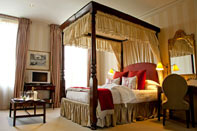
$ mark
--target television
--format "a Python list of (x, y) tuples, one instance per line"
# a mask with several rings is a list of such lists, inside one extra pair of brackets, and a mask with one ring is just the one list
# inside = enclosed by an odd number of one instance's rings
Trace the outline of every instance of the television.
[(26, 70), (25, 77), (25, 83), (29, 83), (42, 84), (50, 84), (51, 82), (50, 77), (51, 79), (50, 75), (50, 71), (45, 71), (31, 70)]

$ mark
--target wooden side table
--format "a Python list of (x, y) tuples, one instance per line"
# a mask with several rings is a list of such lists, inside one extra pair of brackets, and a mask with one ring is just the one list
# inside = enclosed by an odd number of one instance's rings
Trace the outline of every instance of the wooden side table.
[[(43, 100), (38, 100), (36, 101), (32, 100), (24, 101), (26, 100), (11, 99), (10, 104), (9, 118), (10, 116), (11, 118), (12, 111), (14, 112), (13, 117), (13, 126), (15, 126), (16, 122), (16, 118), (20, 118), (33, 117), (38, 117), (43, 116), (43, 123), (47, 122), (46, 121), (46, 102)], [(41, 114), (36, 114), (36, 109), (38, 108), (35, 108), (39, 105), (41, 105), (43, 108), (43, 113)], [(18, 110), (24, 110), (29, 114), (27, 115), (16, 115), (16, 111)], [(31, 114), (26, 111), (29, 109), (34, 109), (34, 114)], [(33, 108), (27, 108), (27, 106), (33, 106)]]
[(52, 106), (54, 110), (54, 105), (55, 91), (55, 86), (54, 85), (46, 84), (44, 85), (25, 85), (24, 87), (24, 91), (32, 90), (32, 87), (34, 87), (34, 90), (45, 90), (49, 91), (50, 95), (48, 96), (51, 98), (47, 99), (43, 99), (47, 102), (46, 103), (51, 105), (51, 108)]

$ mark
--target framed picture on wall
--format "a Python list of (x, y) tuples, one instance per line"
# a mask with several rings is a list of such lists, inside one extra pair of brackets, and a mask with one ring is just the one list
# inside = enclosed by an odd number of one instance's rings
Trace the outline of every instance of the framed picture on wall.
[(32, 51), (28, 51), (27, 58), (27, 69), (31, 69), (44, 70), (49, 70), (49, 54), (48, 52)]

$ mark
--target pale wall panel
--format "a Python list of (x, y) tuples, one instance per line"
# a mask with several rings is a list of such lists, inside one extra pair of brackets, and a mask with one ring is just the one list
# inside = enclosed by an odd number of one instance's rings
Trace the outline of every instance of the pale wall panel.
[(151, 15), (147, 15), (146, 17), (140, 18), (148, 22), (161, 28), (161, 32), (159, 34), (159, 38), (161, 54), (162, 61), (165, 65), (168, 64), (169, 60), (168, 51), (168, 39), (173, 38), (176, 31), (180, 29), (182, 29), (188, 34), (194, 33), (196, 38), (197, 31), (195, 21), (195, 11), (194, 6), (196, 7), (197, 4), (194, 5), (195, 1), (196, 0), (180, 0), (180, 2), (177, 2), (177, 3), (167, 7), (162, 10), (154, 12), (151, 12)]
[[(48, 24), (36, 21), (32, 21), (32, 24), (30, 26), (30, 34), (29, 49), (27, 50), (41, 51), (46, 52), (50, 52), (50, 28)], [(38, 91), (38, 97), (43, 98), (47, 98), (48, 100), (49, 96), (49, 92), (47, 91)]]
[[(33, 20), (30, 26), (30, 37), (28, 50), (34, 51), (49, 52), (50, 54), (50, 28), (48, 24), (40, 22), (34, 21)], [(27, 61), (29, 61), (28, 58), (30, 57), (27, 57)], [(49, 66), (50, 68), (50, 64), (49, 62)], [(26, 70), (28, 70), (27, 68)], [(28, 63), (27, 64), (28, 66)]]
[(32, 21), (32, 23), (30, 27), (30, 35), (29, 50), (34, 50), (39, 51), (50, 52), (50, 29), (48, 24), (35, 21)]

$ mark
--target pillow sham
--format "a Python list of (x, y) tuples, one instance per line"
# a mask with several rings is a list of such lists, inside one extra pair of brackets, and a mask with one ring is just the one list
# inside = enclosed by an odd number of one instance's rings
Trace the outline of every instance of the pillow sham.
[(129, 72), (118, 72), (116, 71), (113, 77), (113, 79), (119, 78), (120, 76), (120, 80), (123, 76), (126, 77), (127, 77), (128, 73)]
[(145, 86), (146, 74), (146, 70), (141, 70), (139, 71), (129, 71), (128, 77), (138, 76), (137, 77), (138, 81), (138, 85), (137, 89), (142, 90), (144, 90)]
[(160, 86), (159, 83), (156, 82), (151, 80), (145, 80), (145, 90), (157, 90), (157, 86)]
[(136, 90), (137, 88), (137, 82), (138, 84), (137, 80), (137, 76), (133, 76), (135, 77), (122, 77), (122, 85), (128, 87), (128, 88)]
[(152, 80), (145, 80), (145, 84), (148, 85), (155, 85), (160, 86), (160, 84)]
[(115, 84), (120, 85), (120, 77), (115, 79), (106, 78), (106, 84), (110, 84), (114, 83)]
[(145, 90), (157, 90), (157, 86), (155, 85), (145, 85)]

